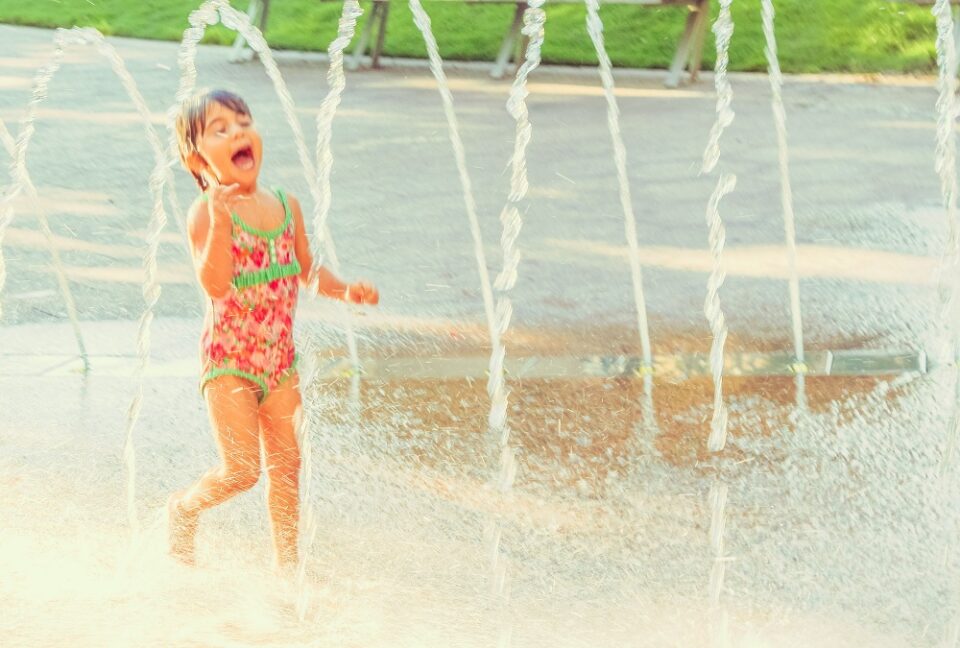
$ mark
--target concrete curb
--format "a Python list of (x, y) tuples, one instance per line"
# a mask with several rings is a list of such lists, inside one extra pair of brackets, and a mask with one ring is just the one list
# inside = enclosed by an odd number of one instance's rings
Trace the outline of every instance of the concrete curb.
[[(807, 355), (805, 363), (797, 363), (788, 352), (726, 354), (724, 375), (728, 377), (760, 377), (804, 375), (813, 376), (880, 376), (927, 372), (929, 368), (926, 353), (911, 351), (842, 350), (813, 352)], [(595, 378), (617, 378), (638, 379), (649, 373), (658, 378), (680, 380), (711, 375), (708, 354), (679, 354), (671, 356), (656, 356), (649, 371), (639, 356), (537, 356), (509, 358), (505, 360), (505, 370), (509, 379), (572, 380)], [(421, 357), (361, 358), (360, 375), (371, 380), (440, 380), (485, 379), (488, 374), (489, 358), (485, 356)], [(23, 354), (0, 354), (0, 377), (46, 377), (80, 375), (84, 373), (83, 359), (79, 355)], [(133, 355), (98, 355), (88, 357), (92, 375), (121, 377), (133, 375), (140, 360)], [(199, 363), (195, 357), (150, 361), (145, 376), (160, 378), (177, 378), (192, 377), (199, 375)], [(348, 358), (331, 358), (324, 354), (316, 376), (325, 379), (352, 376), (355, 370)]]

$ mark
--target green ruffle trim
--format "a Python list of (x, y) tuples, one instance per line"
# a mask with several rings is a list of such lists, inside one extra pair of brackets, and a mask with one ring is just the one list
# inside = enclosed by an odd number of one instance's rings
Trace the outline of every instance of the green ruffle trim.
[[(225, 375), (231, 375), (243, 378), (250, 381), (259, 387), (261, 392), (258, 402), (262, 403), (266, 398), (269, 392), (265, 381), (259, 376), (242, 370), (229, 367), (217, 367), (204, 374), (200, 383), (200, 390), (202, 395), (206, 383), (218, 377)], [(293, 363), (283, 373), (282, 377), (278, 382), (278, 386), (288, 379), (297, 369), (299, 363), (300, 357), (299, 353), (295, 353)]]
[(248, 273), (242, 273), (233, 278), (232, 284), (238, 289), (243, 289), (256, 285), (270, 282), (275, 280), (298, 275), (301, 273), (301, 267), (298, 260), (294, 259), (292, 263), (284, 265), (272, 265), (262, 270)]
[(215, 378), (225, 375), (232, 375), (246, 379), (257, 385), (261, 390), (263, 397), (267, 395), (267, 386), (264, 380), (260, 377), (248, 372), (242, 370), (229, 367), (220, 367), (208, 371), (203, 377), (201, 381), (201, 390), (206, 383)]
[[(274, 192), (280, 200), (284, 208), (285, 215), (283, 223), (277, 227), (271, 230), (261, 230), (249, 225), (245, 222), (235, 213), (231, 212), (231, 216), (234, 223), (243, 230), (253, 235), (269, 239), (273, 239), (280, 235), (289, 226), (292, 219), (292, 213), (286, 199), (285, 192), (279, 188), (274, 188)], [(209, 202), (209, 195), (205, 192), (200, 194), (200, 198), (201, 202)]]
[(253, 235), (268, 239), (274, 239), (285, 231), (290, 224), (292, 219), (292, 213), (287, 202), (285, 195), (282, 189), (277, 188), (273, 189), (283, 205), (285, 214), (283, 223), (277, 227), (271, 230), (261, 230), (251, 226), (245, 222), (235, 213), (231, 212), (231, 216), (234, 223), (243, 230)]

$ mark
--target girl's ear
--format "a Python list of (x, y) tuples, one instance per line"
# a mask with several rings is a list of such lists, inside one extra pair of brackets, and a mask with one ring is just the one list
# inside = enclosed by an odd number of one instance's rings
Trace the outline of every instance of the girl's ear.
[(208, 169), (208, 165), (201, 155), (197, 151), (193, 151), (186, 156), (184, 160), (184, 164), (191, 173), (195, 175), (200, 175), (204, 170)]
[(192, 151), (184, 160), (185, 166), (198, 181), (202, 189), (206, 190), (209, 187), (218, 185), (219, 181), (205, 158), (198, 151)]

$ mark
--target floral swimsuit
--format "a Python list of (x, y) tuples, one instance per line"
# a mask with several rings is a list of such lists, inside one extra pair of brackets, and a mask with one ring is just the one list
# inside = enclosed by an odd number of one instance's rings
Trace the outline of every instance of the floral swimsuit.
[(274, 230), (265, 231), (254, 228), (232, 213), (233, 288), (224, 298), (211, 300), (206, 316), (201, 343), (201, 357), (203, 364), (201, 391), (209, 381), (223, 375), (232, 375), (245, 378), (261, 389), (260, 403), (295, 370), (296, 356), (293, 338), (293, 317), (297, 302), (300, 265), (295, 255), (293, 218), (284, 193), (280, 190), (275, 190), (284, 208), (284, 222)]

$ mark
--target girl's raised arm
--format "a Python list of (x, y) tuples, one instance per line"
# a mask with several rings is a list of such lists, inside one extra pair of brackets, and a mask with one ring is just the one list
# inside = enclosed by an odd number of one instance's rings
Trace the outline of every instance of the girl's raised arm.
[[(299, 202), (293, 195), (286, 195), (294, 218), (295, 234), (295, 252), (301, 267), (300, 281), (302, 285), (308, 285), (310, 278), (310, 274), (313, 268), (313, 259)], [(322, 266), (317, 270), (318, 276), (318, 294), (334, 299), (344, 300), (349, 286), (324, 267)]]
[(230, 198), (237, 189), (237, 185), (231, 185), (227, 187), (217, 186), (211, 190), (209, 201), (197, 200), (191, 208), (188, 217), (188, 229), (191, 245), (191, 251), (199, 282), (207, 294), (214, 299), (220, 299), (226, 296), (232, 287), (233, 264), (232, 253), (232, 226), (229, 205)]
[[(318, 288), (318, 294), (331, 298), (358, 304), (375, 305), (379, 300), (379, 294), (376, 288), (371, 284), (363, 281), (352, 284), (347, 284), (321, 265), (317, 270)], [(310, 250), (300, 205), (296, 198), (288, 195), (288, 199), (295, 223), (295, 251), (301, 267), (300, 281), (304, 286), (309, 283), (313, 262)]]

